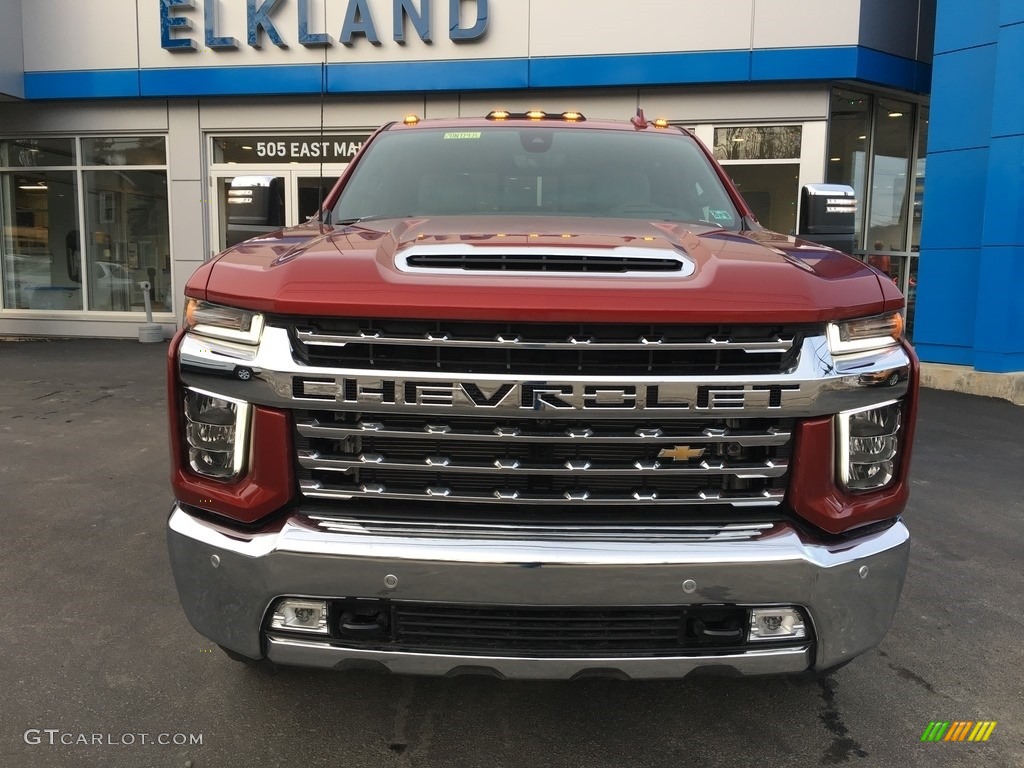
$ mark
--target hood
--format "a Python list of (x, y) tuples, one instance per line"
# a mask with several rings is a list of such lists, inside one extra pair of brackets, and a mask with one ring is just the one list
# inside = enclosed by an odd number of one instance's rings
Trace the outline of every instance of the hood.
[[(336, 227), (308, 224), (236, 245), (194, 276), (186, 293), (207, 300), (275, 314), (468, 320), (707, 323), (814, 323), (883, 312), (901, 306), (903, 298), (890, 286), (883, 286), (876, 271), (852, 258), (826, 248), (769, 232), (737, 232), (642, 220), (473, 216), (383, 220)], [(473, 274), (451, 269), (427, 273), (399, 270), (395, 259), (413, 247), (428, 245), (440, 253), (447, 246), (464, 249), (469, 244), (482, 249), (590, 250), (603, 253), (625, 246), (635, 253), (682, 254), (693, 264), (692, 274), (654, 273), (649, 275), (529, 274)]]

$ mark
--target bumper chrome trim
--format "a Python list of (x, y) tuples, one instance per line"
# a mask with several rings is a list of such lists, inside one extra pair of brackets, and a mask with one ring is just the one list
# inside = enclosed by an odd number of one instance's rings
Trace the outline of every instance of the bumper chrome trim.
[(627, 525), (575, 524), (555, 525), (483, 523), (403, 520), (365, 519), (324, 515), (311, 515), (310, 519), (316, 521), (319, 528), (338, 533), (378, 536), (404, 536), (434, 538), (520, 540), (527, 538), (533, 541), (603, 541), (612, 543), (631, 542), (665, 542), (743, 540), (752, 540), (776, 527), (774, 523), (743, 523), (712, 525)]
[[(815, 631), (816, 643), (802, 666), (792, 657), (784, 664), (823, 670), (876, 646), (886, 634), (897, 606), (907, 566), (910, 533), (899, 520), (886, 529), (837, 543), (819, 542), (783, 521), (752, 539), (695, 541), (569, 539), (523, 538), (410, 535), (399, 531), (377, 534), (326, 531), (304, 514), (296, 513), (273, 529), (252, 533), (234, 531), (193, 516), (176, 504), (169, 519), (168, 543), (173, 573), (185, 613), (200, 634), (252, 659), (263, 656), (262, 623), (268, 607), (280, 596), (317, 598), (368, 597), (482, 605), (573, 606), (713, 604), (796, 605), (806, 610)], [(409, 658), (389, 669), (439, 675), (429, 656), (408, 654)], [(363, 652), (331, 647), (332, 667), (345, 658), (358, 659)], [(697, 666), (721, 665), (721, 657), (687, 659), (679, 663)], [(663, 676), (671, 670), (651, 666), (635, 675)], [(277, 656), (282, 664), (305, 653), (294, 649)], [(764, 672), (800, 670), (779, 670), (767, 661)], [(693, 581), (692, 591), (683, 591), (683, 581)], [(594, 659), (585, 659), (587, 670), (596, 667)]]
[(811, 662), (811, 646), (781, 649), (756, 649), (740, 653), (700, 656), (629, 658), (618, 657), (554, 658), (507, 657), (412, 653), (354, 649), (333, 646), (328, 642), (279, 637), (267, 636), (267, 657), (276, 664), (335, 669), (374, 668), (398, 674), (442, 676), (456, 676), (464, 674), (484, 674), (506, 679), (531, 679), (568, 680), (584, 677), (612, 677), (634, 679), (659, 679), (682, 678), (699, 670), (744, 676), (753, 675), (798, 673), (807, 669)]

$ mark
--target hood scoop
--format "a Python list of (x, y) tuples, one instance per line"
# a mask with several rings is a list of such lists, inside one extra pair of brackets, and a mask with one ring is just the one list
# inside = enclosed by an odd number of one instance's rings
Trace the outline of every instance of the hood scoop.
[(646, 247), (583, 248), (536, 245), (515, 247), (485, 246), (459, 243), (455, 244), (419, 245), (410, 247), (396, 254), (396, 266), (400, 271), (439, 274), (465, 273), (480, 274), (536, 274), (541, 275), (562, 274), (566, 275), (653, 276), (670, 274), (679, 277), (688, 277), (695, 272), (695, 263), (677, 250)]

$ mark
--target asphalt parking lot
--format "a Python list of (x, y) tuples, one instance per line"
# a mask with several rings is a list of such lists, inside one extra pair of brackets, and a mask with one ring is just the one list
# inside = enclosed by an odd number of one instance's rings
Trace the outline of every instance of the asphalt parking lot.
[[(1024, 409), (999, 401), (934, 391), (923, 394), (915, 457), (913, 497), (906, 516), (914, 537), (910, 572), (895, 625), (882, 645), (824, 681), (783, 678), (639, 683), (592, 679), (569, 683), (508, 683), (485, 678), (432, 679), (391, 677), (372, 673), (256, 672), (231, 661), (191, 629), (178, 606), (166, 556), (164, 525), (170, 502), (163, 381), (165, 346), (112, 341), (0, 341), (0, 714), (0, 766), (211, 766), (487, 766), (737, 766), (742, 765), (1023, 766), (1024, 748)], [(932, 720), (995, 720), (999, 723), (987, 743), (920, 743), (921, 732)]]

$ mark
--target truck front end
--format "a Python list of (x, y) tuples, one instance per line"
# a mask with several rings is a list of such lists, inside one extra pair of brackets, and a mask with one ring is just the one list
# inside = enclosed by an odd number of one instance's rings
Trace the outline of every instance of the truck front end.
[(828, 670), (877, 645), (892, 622), (906, 570), (909, 538), (900, 516), (906, 503), (919, 371), (902, 333), (901, 296), (878, 274), (847, 256), (762, 230), (719, 167), (690, 134), (665, 126), (493, 114), (490, 119), (388, 126), (372, 138), (327, 200), (329, 220), (242, 243), (200, 269), (190, 281), (185, 325), (171, 345), (168, 369), (174, 503), (167, 532), (173, 570), (185, 613), (196, 629), (237, 658), (324, 668), (379, 668), (398, 673), (564, 679), (593, 675), (670, 679), (701, 671), (747, 675)]

